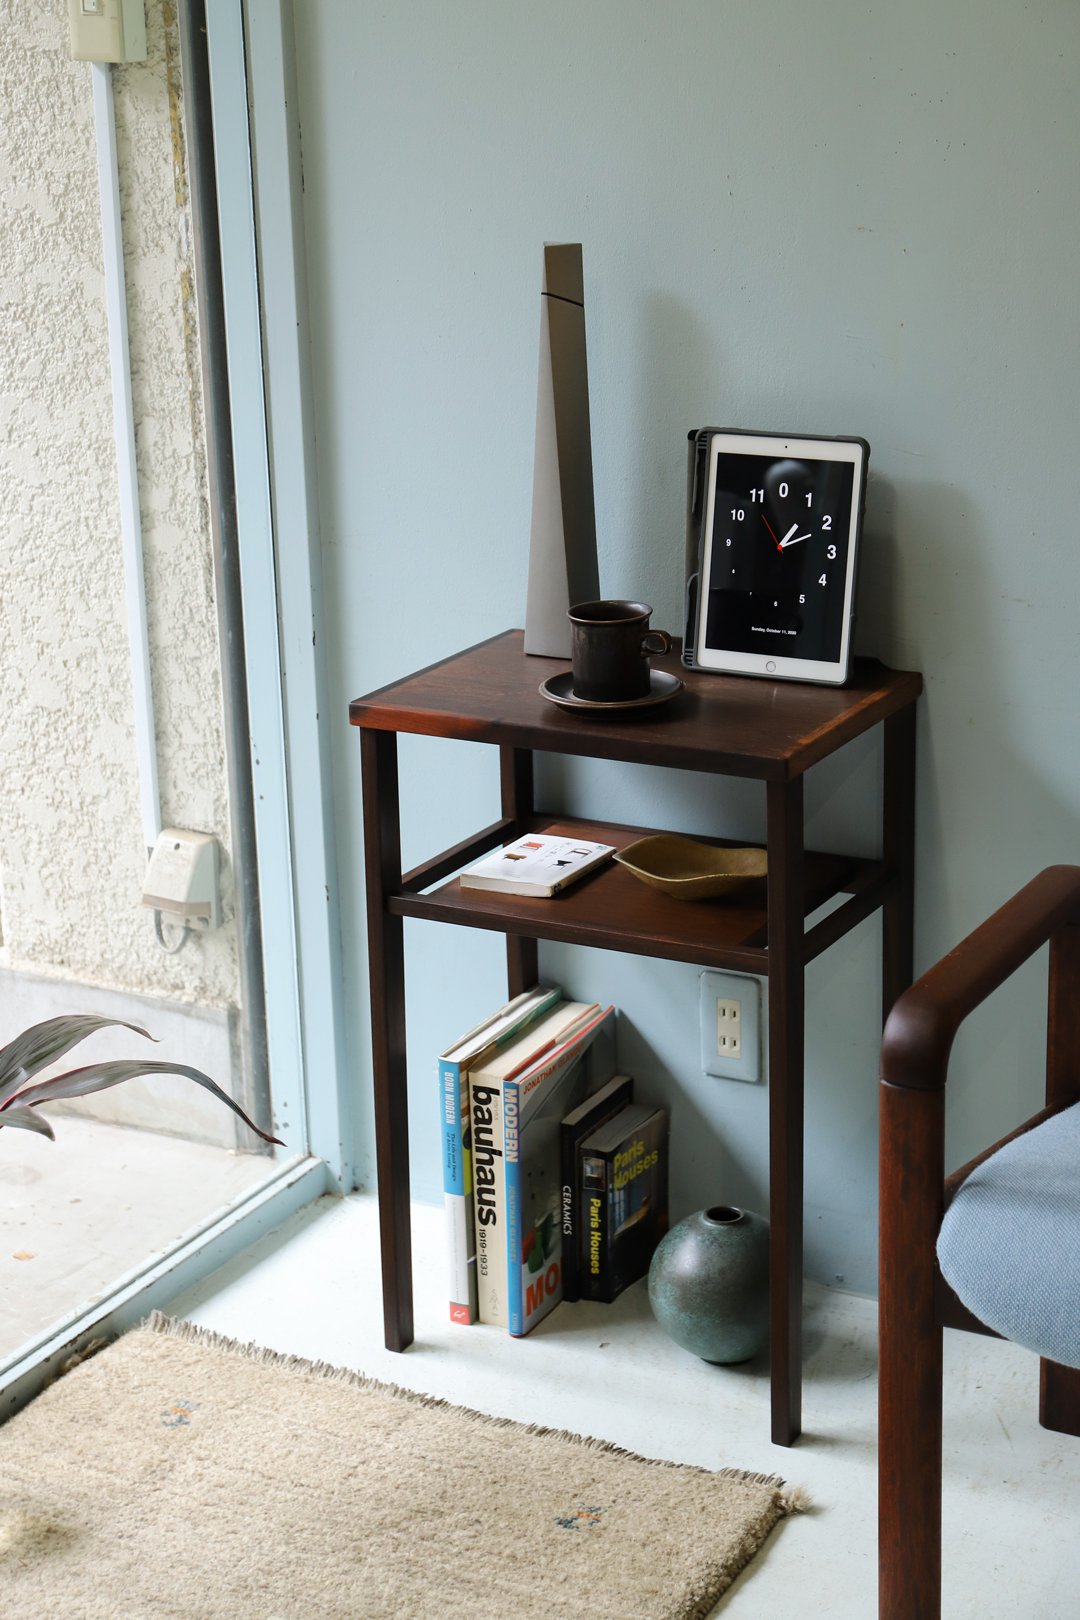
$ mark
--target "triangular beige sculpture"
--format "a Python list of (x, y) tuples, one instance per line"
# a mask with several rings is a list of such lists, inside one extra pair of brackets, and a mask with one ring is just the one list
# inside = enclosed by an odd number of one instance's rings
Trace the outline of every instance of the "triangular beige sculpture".
[(565, 613), (570, 605), (599, 598), (599, 588), (592, 467), (581, 244), (545, 244), (542, 292), (533, 496), (525, 638), (525, 653), (569, 659), (572, 629)]

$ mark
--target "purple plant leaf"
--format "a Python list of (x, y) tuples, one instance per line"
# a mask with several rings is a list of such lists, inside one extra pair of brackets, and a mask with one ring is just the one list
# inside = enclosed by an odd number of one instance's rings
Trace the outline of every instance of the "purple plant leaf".
[(50, 1140), (54, 1140), (54, 1132), (48, 1120), (37, 1114), (29, 1107), (13, 1106), (0, 1111), (0, 1127), (6, 1126), (27, 1129), (47, 1136)]
[(0, 1125), (4, 1124), (6, 1115), (13, 1106), (24, 1107), (50, 1101), (82, 1096), (101, 1091), (138, 1076), (157, 1073), (177, 1074), (188, 1078), (208, 1090), (234, 1112), (263, 1140), (281, 1146), (286, 1144), (260, 1130), (237, 1103), (204, 1073), (190, 1066), (163, 1061), (113, 1060), (74, 1070), (18, 1091), (11, 1103), (0, 1105)]
[(105, 1027), (123, 1027), (153, 1040), (145, 1029), (121, 1020), (85, 1015), (66, 1015), (53, 1018), (28, 1028), (0, 1051), (0, 1108), (32, 1076), (56, 1060), (89, 1035)]

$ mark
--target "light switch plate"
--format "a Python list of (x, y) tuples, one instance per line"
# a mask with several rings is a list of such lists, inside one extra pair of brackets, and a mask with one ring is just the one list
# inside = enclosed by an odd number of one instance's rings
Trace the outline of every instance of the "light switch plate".
[(762, 1050), (761, 985), (756, 977), (709, 970), (700, 974), (700, 1007), (701, 1063), (704, 1072), (717, 1077), (757, 1083), (762, 1079)]
[(68, 0), (71, 54), (74, 60), (116, 63), (146, 60), (147, 52), (144, 0)]

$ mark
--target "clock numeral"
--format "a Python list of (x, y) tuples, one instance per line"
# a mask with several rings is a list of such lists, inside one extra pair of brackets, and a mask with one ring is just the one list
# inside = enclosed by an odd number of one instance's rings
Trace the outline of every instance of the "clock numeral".
[(752, 489), (751, 494), (751, 499), (752, 503), (759, 502), (764, 503), (764, 490)]
[(834, 560), (837, 555), (837, 550), (835, 544), (830, 544), (827, 549), (827, 558), (830, 560)]
[(812, 492), (808, 492), (806, 496), (806, 501), (808, 508), (812, 506)]
[(825, 515), (822, 520), (822, 526), (824, 530), (831, 531), (832, 525), (832, 519), (831, 515)]
[(799, 599), (800, 604), (805, 604), (806, 599), (805, 594), (800, 594)]
[(726, 546), (731, 548), (732, 542), (731, 538), (726, 538)]
[(827, 583), (827, 579), (824, 573), (820, 576), (818, 583), (824, 587)]
[(731, 509), (731, 515), (733, 519), (740, 521), (744, 521), (744, 513), (743, 509)]
[(789, 488), (787, 482), (782, 482), (779, 486), (778, 493), (781, 498), (786, 498), (789, 492)]

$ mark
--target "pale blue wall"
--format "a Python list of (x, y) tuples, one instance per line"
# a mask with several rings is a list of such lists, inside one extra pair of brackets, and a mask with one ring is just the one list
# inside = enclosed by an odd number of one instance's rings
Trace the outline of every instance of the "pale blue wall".
[[(917, 966), (925, 967), (1045, 863), (1079, 859), (1080, 778), (1075, 721), (1080, 483), (1076, 437), (1080, 12), (1072, 2), (867, 5), (860, 0), (553, 3), (308, 0), (296, 9), (331, 683), (339, 706), (336, 762), (351, 1060), (365, 1099), (356, 1161), (371, 1168), (358, 744), (346, 723), (346, 700), (523, 619), (530, 500), (541, 242), (583, 241), (602, 589), (652, 601), (657, 625), (678, 629), (685, 433), (701, 422), (867, 436), (872, 447), (862, 648), (927, 676), (920, 714)], [(766, 1093), (700, 1075), (695, 969), (567, 948), (543, 950), (542, 967), (576, 994), (615, 1000), (626, 1012), (625, 1059), (647, 1092), (672, 1104), (674, 1212), (725, 1197), (766, 1208)], [(814, 1276), (874, 1288), (878, 929), (872, 920), (808, 972), (807, 1267)], [(440, 1198), (432, 1060), (439, 1048), (503, 998), (502, 940), (417, 924), (407, 927), (415, 1189), (423, 1199)], [(955, 1163), (1039, 1105), (1043, 967), (1037, 963), (961, 1038), (950, 1093), (950, 1155)], [(758, 787), (554, 759), (540, 773), (545, 802), (681, 829), (760, 835), (764, 801)], [(495, 761), (481, 748), (411, 740), (402, 746), (406, 861), (463, 836), (495, 813)], [(874, 849), (877, 744), (859, 742), (807, 779), (812, 841)]]

